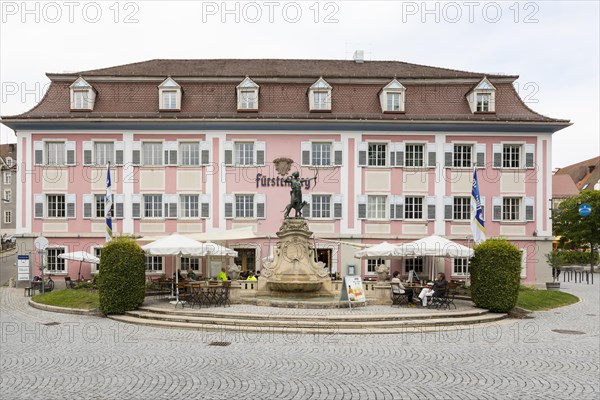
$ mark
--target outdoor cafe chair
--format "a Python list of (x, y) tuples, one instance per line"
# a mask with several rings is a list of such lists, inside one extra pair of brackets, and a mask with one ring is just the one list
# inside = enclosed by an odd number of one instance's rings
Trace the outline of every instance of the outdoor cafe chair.
[(403, 304), (407, 304), (408, 306), (408, 295), (405, 291), (405, 293), (401, 293), (401, 291), (400, 287), (398, 283), (391, 283), (391, 292), (392, 306), (396, 305), (400, 306)]

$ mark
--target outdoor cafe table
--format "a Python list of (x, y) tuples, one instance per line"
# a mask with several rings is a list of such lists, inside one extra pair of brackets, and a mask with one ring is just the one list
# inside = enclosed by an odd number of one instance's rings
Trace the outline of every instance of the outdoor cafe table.
[(207, 306), (214, 305), (216, 306), (219, 305), (224, 287), (222, 283), (214, 284), (203, 282), (187, 282), (186, 287), (190, 289), (191, 295), (191, 301), (192, 307), (197, 303), (200, 307), (203, 305)]

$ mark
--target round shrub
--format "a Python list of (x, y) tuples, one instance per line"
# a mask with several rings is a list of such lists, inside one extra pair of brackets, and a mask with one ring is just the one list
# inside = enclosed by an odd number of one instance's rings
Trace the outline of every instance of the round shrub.
[(473, 302), (479, 307), (487, 309), (493, 312), (506, 312), (510, 310), (516, 305), (520, 282), (521, 260), (521, 253), (517, 247), (505, 239), (489, 239), (476, 247), (474, 257), (471, 264), (471, 293)]
[(145, 294), (145, 253), (133, 240), (125, 237), (118, 237), (107, 243), (102, 249), (98, 277), (98, 282), (100, 309), (103, 314), (122, 314), (127, 311), (134, 310), (143, 303)]

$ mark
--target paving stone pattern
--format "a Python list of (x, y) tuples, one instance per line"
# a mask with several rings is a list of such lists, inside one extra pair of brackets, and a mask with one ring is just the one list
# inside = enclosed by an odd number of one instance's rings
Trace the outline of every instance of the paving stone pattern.
[[(125, 324), (103, 318), (50, 313), (29, 307), (21, 290), (0, 288), (0, 399), (329, 399), (576, 399), (600, 399), (599, 367), (600, 349), (600, 289), (598, 285), (562, 283), (563, 290), (579, 295), (583, 299), (580, 303), (552, 311), (535, 313), (535, 319), (516, 320), (463, 330), (441, 328), (439, 332), (386, 335), (341, 335), (253, 334), (243, 332), (207, 332), (156, 328)], [(578, 335), (555, 333), (553, 329), (577, 330), (585, 333)], [(231, 342), (227, 347), (209, 346), (215, 341)], [(43, 325), (55, 322), (60, 325)]]

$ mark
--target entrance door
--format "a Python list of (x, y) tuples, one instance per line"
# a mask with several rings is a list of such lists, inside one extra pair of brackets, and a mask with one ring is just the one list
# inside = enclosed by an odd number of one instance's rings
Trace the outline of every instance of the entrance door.
[(330, 276), (332, 272), (332, 249), (316, 249), (316, 260), (324, 263), (325, 264), (325, 268)]
[(234, 248), (234, 250), (238, 252), (238, 256), (234, 259), (235, 265), (241, 265), (241, 271), (250, 271), (255, 272), (256, 268), (255, 264), (256, 262), (256, 250), (251, 248)]

